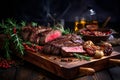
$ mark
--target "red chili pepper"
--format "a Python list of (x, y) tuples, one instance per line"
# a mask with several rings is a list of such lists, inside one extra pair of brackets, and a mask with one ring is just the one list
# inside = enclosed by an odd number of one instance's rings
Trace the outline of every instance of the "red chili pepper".
[(13, 28), (13, 33), (16, 34), (16, 27)]

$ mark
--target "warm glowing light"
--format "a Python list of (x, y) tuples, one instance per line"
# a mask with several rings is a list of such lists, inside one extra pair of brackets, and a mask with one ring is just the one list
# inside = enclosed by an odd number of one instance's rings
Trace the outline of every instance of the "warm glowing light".
[(75, 26), (74, 30), (75, 32), (79, 30), (78, 27), (79, 22), (77, 21), (75, 22)]
[(81, 25), (82, 23), (82, 28), (84, 28), (86, 23), (86, 21), (83, 17), (80, 22)]

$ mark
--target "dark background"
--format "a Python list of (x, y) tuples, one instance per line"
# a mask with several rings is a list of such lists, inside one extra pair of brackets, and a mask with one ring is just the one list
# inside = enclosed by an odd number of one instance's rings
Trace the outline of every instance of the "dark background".
[[(42, 25), (47, 25), (47, 24), (49, 21), (52, 25), (53, 19), (53, 18), (57, 21), (61, 20), (59, 19), (64, 19), (66, 23), (69, 22), (73, 22), (75, 21), (75, 17), (78, 16), (79, 18), (84, 17), (87, 19), (88, 19), (88, 9), (91, 8), (95, 10), (96, 14), (96, 19), (100, 22), (98, 23), (103, 23), (106, 19), (107, 17), (111, 16), (110, 24), (109, 26), (113, 28), (119, 28), (120, 16), (119, 17), (120, 11), (120, 4), (119, 0), (0, 0), (0, 20), (3, 20), (7, 18), (14, 18), (18, 21), (24, 20), (25, 21), (29, 22), (33, 21), (41, 24)], [(69, 26), (71, 25), (66, 25)]]

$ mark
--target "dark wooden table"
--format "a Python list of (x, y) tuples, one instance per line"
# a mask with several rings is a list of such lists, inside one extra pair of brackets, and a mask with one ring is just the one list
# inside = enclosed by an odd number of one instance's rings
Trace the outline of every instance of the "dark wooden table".
[[(9, 68), (10, 69), (0, 69), (0, 80), (65, 80), (61, 78), (56, 76), (53, 74), (38, 67), (33, 65), (33, 64), (26, 62), (23, 63), (25, 64), (17, 66)], [(90, 76), (82, 76), (81, 78), (81, 76), (74, 79), (72, 80), (120, 80), (120, 68), (119, 66), (115, 66), (110, 68), (109, 68), (95, 73), (94, 75)], [(115, 50), (119, 52), (120, 52), (120, 46), (116, 46), (115, 48), (114, 46), (114, 50)]]

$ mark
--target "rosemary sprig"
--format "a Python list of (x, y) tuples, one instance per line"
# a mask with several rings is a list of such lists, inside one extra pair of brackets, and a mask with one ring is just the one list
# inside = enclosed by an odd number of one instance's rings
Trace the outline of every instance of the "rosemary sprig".
[(26, 26), (26, 22), (24, 21), (23, 21), (19, 24), (23, 27)]
[(4, 32), (3, 32), (7, 37), (5, 39), (5, 45), (3, 47), (6, 52), (6, 58), (8, 59), (9, 58), (10, 60), (10, 56), (12, 55), (10, 55), (12, 52), (11, 48), (9, 47), (11, 47), (11, 43), (13, 43), (15, 48), (18, 52), (20, 52), (21, 55), (24, 55), (24, 48), (22, 44), (22, 40), (19, 35), (20, 33), (20, 29), (21, 29), (17, 24), (15, 20), (11, 19), (7, 19), (7, 20), (1, 23), (0, 22), (0, 27), (4, 29)]
[(22, 39), (19, 38), (17, 34), (13, 34), (12, 36), (11, 34), (11, 38), (12, 40), (15, 45), (17, 51), (20, 51), (21, 55), (24, 55), (24, 48), (22, 44)]
[(17, 25), (16, 21), (10, 18), (9, 17), (6, 21), (11, 27), (15, 27)]
[(34, 27), (38, 25), (36, 22), (33, 22), (30, 24)]
[(90, 57), (88, 56), (78, 54), (74, 53), (73, 55), (77, 58), (81, 60), (84, 60), (82, 59), (89, 61), (90, 61)]
[(65, 29), (64, 28), (63, 35), (71, 33), (69, 28)]

